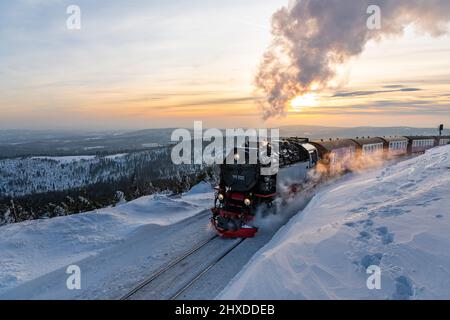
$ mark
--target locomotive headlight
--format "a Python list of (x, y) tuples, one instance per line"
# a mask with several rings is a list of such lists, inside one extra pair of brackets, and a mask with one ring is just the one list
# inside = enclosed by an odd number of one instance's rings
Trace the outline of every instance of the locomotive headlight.
[(218, 197), (219, 201), (223, 201), (224, 199), (224, 195), (223, 194), (219, 194)]
[(251, 200), (247, 198), (244, 200), (244, 204), (247, 206), (250, 206), (251, 202)]

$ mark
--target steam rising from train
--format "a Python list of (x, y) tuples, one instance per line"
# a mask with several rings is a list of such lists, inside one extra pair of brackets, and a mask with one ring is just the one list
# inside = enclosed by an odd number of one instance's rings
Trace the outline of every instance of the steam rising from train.
[[(284, 114), (288, 105), (294, 98), (307, 94), (311, 91), (328, 88), (335, 77), (337, 69), (353, 57), (359, 56), (364, 50), (366, 44), (372, 40), (378, 41), (390, 36), (402, 35), (407, 26), (412, 25), (419, 31), (435, 36), (443, 35), (447, 32), (450, 19), (450, 1), (445, 0), (294, 0), (289, 7), (283, 7), (272, 16), (272, 42), (264, 55), (255, 78), (256, 87), (263, 93), (264, 99), (260, 102), (264, 119)], [(371, 31), (367, 26), (367, 20), (370, 16), (366, 10), (373, 5), (377, 5), (381, 10), (381, 29)]]
[[(387, 156), (385, 157), (382, 150), (373, 153), (369, 156), (361, 157), (355, 157), (351, 154), (345, 154), (341, 157), (337, 159), (332, 159), (330, 154), (325, 155), (323, 160), (318, 163), (314, 171), (310, 171), (309, 177), (310, 181), (318, 182), (331, 176), (339, 176), (349, 171), (359, 173), (365, 170), (376, 168), (382, 166), (385, 161), (390, 159), (391, 157)], [(333, 166), (331, 167), (327, 164), (333, 162)]]

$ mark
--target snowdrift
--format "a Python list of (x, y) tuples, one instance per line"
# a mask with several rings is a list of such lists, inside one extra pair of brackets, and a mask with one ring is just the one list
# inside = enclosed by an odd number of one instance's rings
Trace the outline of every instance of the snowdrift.
[[(246, 268), (236, 276), (218, 298), (223, 299), (450, 299), (450, 145), (433, 149), (423, 155), (396, 164), (359, 175), (349, 175), (338, 183), (325, 189), (315, 196), (308, 206), (276, 234), (274, 238), (251, 259)], [(369, 276), (366, 271), (371, 264), (381, 268), (381, 289), (369, 290), (366, 283)]]
[[(107, 249), (124, 243), (138, 232), (140, 228), (148, 226), (167, 226), (178, 222), (195, 215), (209, 208), (213, 199), (213, 189), (208, 183), (201, 183), (193, 188), (189, 192), (178, 197), (157, 194), (140, 198), (118, 206), (74, 215), (42, 220), (33, 220), (15, 224), (0, 226), (0, 297), (7, 291), (24, 283), (50, 273), (58, 269), (77, 262), (89, 257), (95, 256)], [(104, 261), (102, 265), (95, 266), (93, 273), (98, 274), (98, 270), (104, 270), (114, 264), (127, 263), (125, 255), (136, 248), (137, 244), (130, 247), (125, 247), (123, 253), (115, 258), (119, 261), (112, 261), (110, 257)], [(152, 244), (145, 241), (141, 244), (148, 253), (152, 253)], [(45, 291), (40, 287), (36, 287), (35, 294)], [(60, 298), (55, 293), (44, 298)], [(29, 292), (29, 297), (33, 296), (33, 292)], [(8, 294), (2, 298), (9, 298)], [(97, 280), (93, 278), (92, 283)]]

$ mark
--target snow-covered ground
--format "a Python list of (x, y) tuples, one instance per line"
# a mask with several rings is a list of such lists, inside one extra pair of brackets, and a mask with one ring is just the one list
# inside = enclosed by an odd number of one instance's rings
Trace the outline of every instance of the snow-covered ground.
[[(127, 261), (127, 255), (134, 255), (136, 259), (147, 257), (158, 250), (168, 250), (177, 243), (170, 243), (168, 237), (166, 246), (150, 243), (165, 239), (152, 239), (152, 230), (171, 225), (198, 214), (208, 208), (212, 203), (213, 192), (210, 184), (202, 183), (195, 186), (187, 193), (179, 197), (171, 197), (164, 195), (154, 195), (141, 198), (119, 206), (75, 215), (43, 220), (36, 220), (1, 226), (0, 231), (0, 298), (45, 298), (49, 299), (72, 298), (81, 292), (68, 291), (63, 281), (59, 281), (59, 269), (64, 270), (69, 264), (83, 264), (82, 260), (91, 259), (86, 268), (82, 268), (84, 275), (83, 279), (89, 279), (89, 287), (91, 291), (102, 291), (104, 285), (101, 280), (113, 282), (109, 277), (122, 267), (134, 267), (126, 264), (139, 264), (134, 261)], [(148, 241), (141, 237), (141, 244), (129, 243), (140, 235), (148, 237)], [(133, 280), (130, 275), (118, 274), (122, 279), (122, 283)], [(56, 285), (56, 281), (66, 291), (53, 291), (52, 283)], [(109, 255), (102, 256), (106, 249), (116, 253), (114, 258)], [(136, 269), (143, 265), (135, 265)], [(141, 248), (143, 252), (137, 253)], [(64, 278), (68, 277), (63, 272)], [(19, 287), (24, 284), (24, 289)]]
[[(342, 181), (325, 189), (315, 196), (308, 206), (279, 231), (271, 241), (257, 253), (219, 296), (220, 299), (450, 299), (450, 146), (433, 149), (421, 156), (363, 174), (346, 176)], [(367, 286), (367, 268), (374, 265), (381, 268), (381, 289), (369, 290)]]
[[(349, 175), (319, 192), (305, 209), (291, 219), (250, 261), (220, 294), (218, 298), (237, 299), (406, 299), (450, 298), (450, 146), (432, 149), (424, 155), (365, 173)], [(190, 249), (196, 244), (210, 238), (214, 233), (208, 226), (209, 208), (214, 200), (211, 185), (201, 183), (180, 197), (156, 195), (141, 198), (119, 206), (82, 214), (0, 226), (0, 299), (77, 299), (120, 298), (138, 283)], [(68, 290), (66, 286), (66, 267), (73, 264), (79, 266), (82, 273), (82, 290)], [(371, 264), (381, 267), (381, 290), (369, 290), (366, 284), (369, 274), (365, 271)], [(223, 263), (226, 269), (238, 262), (244, 265), (251, 255), (239, 252)], [(262, 240), (263, 227), (257, 237), (250, 240)], [(236, 269), (227, 279), (224, 285), (235, 275)]]

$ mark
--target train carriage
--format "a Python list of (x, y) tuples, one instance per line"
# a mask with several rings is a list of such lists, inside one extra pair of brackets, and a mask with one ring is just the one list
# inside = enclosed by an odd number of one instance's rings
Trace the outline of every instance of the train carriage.
[(450, 136), (437, 136), (436, 139), (436, 146), (442, 146), (450, 144)]
[(361, 138), (351, 139), (358, 144), (358, 155), (362, 156), (363, 157), (382, 157), (383, 155), (384, 148), (385, 142), (383, 139), (376, 137), (369, 137), (365, 138), (363, 137)]
[(429, 149), (433, 148), (436, 144), (436, 137), (430, 136), (405, 136), (408, 140), (408, 152), (409, 154), (422, 153)]
[(356, 142), (350, 139), (337, 139), (333, 140), (331, 139), (327, 141), (325, 140), (315, 141), (311, 142), (318, 150), (321, 163), (325, 165), (328, 169), (330, 174), (333, 174), (337, 172), (341, 172), (346, 170), (350, 170), (353, 162), (356, 156), (356, 153), (359, 146)]
[(391, 157), (406, 155), (408, 151), (408, 139), (405, 137), (397, 136), (393, 136), (395, 137), (384, 137), (380, 138), (383, 139), (385, 143), (384, 147), (385, 153), (388, 158)]

